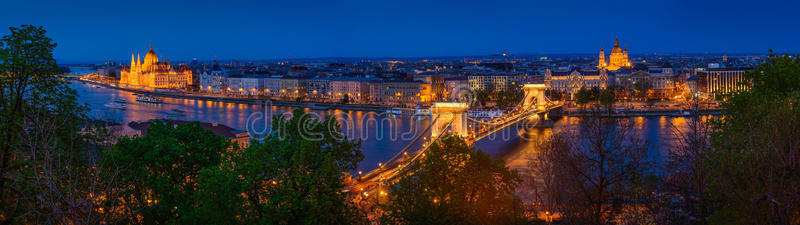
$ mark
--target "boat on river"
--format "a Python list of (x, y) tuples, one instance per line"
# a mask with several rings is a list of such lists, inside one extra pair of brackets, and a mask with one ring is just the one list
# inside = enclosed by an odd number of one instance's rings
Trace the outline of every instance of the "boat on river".
[(182, 116), (184, 112), (183, 110), (179, 109), (174, 109), (164, 112), (165, 114), (169, 115), (178, 116)]
[(122, 104), (127, 103), (126, 100), (123, 99), (118, 97), (119, 98), (116, 98), (113, 100), (114, 102)]
[(141, 95), (143, 96), (138, 96), (136, 99), (136, 101), (148, 103), (154, 103), (158, 104), (163, 103), (163, 100), (161, 98), (153, 96), (147, 96)]
[(320, 110), (324, 111), (325, 110), (329, 110), (331, 107), (329, 105), (325, 105), (313, 103), (309, 103), (308, 105), (307, 103), (307, 107), (313, 110)]
[(105, 107), (113, 109), (117, 109), (124, 110), (125, 108), (125, 106), (121, 104), (113, 102), (109, 103), (104, 104)]

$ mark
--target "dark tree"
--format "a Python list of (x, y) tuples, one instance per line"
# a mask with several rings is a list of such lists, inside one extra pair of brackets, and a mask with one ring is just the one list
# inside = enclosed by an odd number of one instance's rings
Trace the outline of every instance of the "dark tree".
[(9, 28), (10, 34), (4, 35), (0, 42), (0, 224), (105, 224), (112, 223), (125, 215), (109, 213), (108, 209), (114, 205), (105, 199), (119, 199), (114, 173), (107, 175), (102, 172), (115, 169), (97, 164), (98, 152), (106, 149), (111, 141), (110, 130), (111, 123), (88, 120), (86, 116), (87, 106), (77, 103), (77, 93), (67, 86), (67, 82), (56, 75), (62, 72), (58, 67), (52, 53), (56, 45), (47, 35), (42, 27), (24, 25)]
[[(575, 131), (565, 131), (557, 133), (540, 143), (535, 158), (530, 165), (539, 186), (536, 190), (545, 210), (561, 213), (569, 224), (604, 224), (614, 221), (625, 209), (636, 212), (636, 208), (622, 207), (638, 201), (639, 188), (650, 166), (644, 159), (646, 149), (639, 139), (632, 132), (632, 120), (620, 120), (595, 116), (586, 118), (581, 128)], [(623, 204), (611, 204), (615, 202)]]
[(104, 164), (118, 166), (119, 170), (120, 188), (124, 190), (120, 204), (117, 208), (122, 213), (131, 215), (126, 222), (151, 224), (160, 223), (178, 223), (192, 214), (197, 206), (194, 202), (197, 189), (200, 185), (201, 171), (216, 168), (227, 157), (229, 151), (235, 151), (236, 146), (227, 139), (202, 128), (198, 122), (181, 125), (156, 120), (151, 123), (144, 137), (122, 137), (103, 157)]
[(503, 109), (516, 106), (517, 104), (521, 102), (524, 97), (524, 94), (522, 90), (512, 90), (510, 91), (498, 91), (497, 94), (496, 102), (498, 107), (502, 109)]
[(605, 107), (607, 112), (610, 113), (616, 100), (615, 96), (614, 91), (613, 89), (608, 88), (599, 93), (598, 102)]
[(491, 100), (489, 94), (486, 90), (482, 89), (478, 89), (480, 90), (475, 90), (473, 96), (474, 94), (474, 99), (476, 103), (478, 103), (481, 107), (485, 107), (488, 101), (489, 102)]
[[(243, 201), (243, 210), (238, 214), (245, 224), (356, 224), (365, 222), (363, 217), (350, 202), (346, 201), (346, 193), (342, 192), (346, 172), (356, 170), (358, 164), (364, 157), (360, 150), (360, 141), (352, 141), (342, 134), (338, 123), (331, 115), (323, 121), (316, 120), (311, 114), (306, 114), (302, 109), (296, 109), (290, 119), (280, 115), (273, 119), (272, 132), (259, 142), (244, 151), (242, 155), (234, 160), (233, 170), (219, 175), (227, 174), (228, 178), (217, 178), (221, 184), (235, 181), (241, 185), (242, 193), (226, 192), (236, 195), (223, 198), (228, 200), (214, 204), (223, 208), (228, 201), (236, 202)], [(237, 196), (243, 196), (241, 200), (232, 200)]]
[(724, 224), (797, 224), (800, 219), (800, 188), (800, 143), (800, 77), (800, 57), (772, 53), (766, 61), (753, 71), (748, 71), (745, 75), (752, 87), (748, 90), (726, 96), (723, 105), (725, 116), (715, 121), (712, 136), (712, 150), (704, 165), (708, 169), (706, 193), (712, 202), (717, 203), (708, 222)]
[(350, 100), (349, 94), (344, 94), (344, 95), (341, 101), (341, 104), (347, 104), (351, 101)]
[(645, 100), (649, 98), (649, 91), (650, 91), (652, 87), (650, 82), (645, 80), (637, 82), (636, 82), (632, 85), (634, 85), (634, 92), (635, 92), (634, 96), (640, 100)]
[(507, 168), (504, 161), (499, 159), (493, 159), (487, 154), (469, 147), (465, 143), (460, 137), (448, 136), (433, 144), (424, 160), (413, 165), (409, 175), (390, 188), (390, 202), (383, 207), (387, 212), (382, 221), (387, 224), (519, 224), (524, 222), (521, 218), (521, 209), (520, 200), (516, 197), (514, 192), (521, 180), (517, 173)]
[(575, 98), (576, 104), (581, 105), (581, 106), (586, 104), (589, 103), (589, 102), (591, 98), (591, 94), (589, 91), (582, 87), (582, 88), (578, 90), (575, 94)]

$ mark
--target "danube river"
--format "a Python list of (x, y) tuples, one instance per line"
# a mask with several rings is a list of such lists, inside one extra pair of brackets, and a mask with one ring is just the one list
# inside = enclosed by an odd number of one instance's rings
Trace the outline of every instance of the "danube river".
[[(241, 130), (247, 130), (256, 136), (266, 133), (269, 122), (264, 116), (274, 115), (291, 112), (295, 108), (283, 107), (172, 98), (164, 98), (164, 104), (152, 104), (137, 102), (133, 93), (115, 89), (98, 87), (73, 80), (71, 86), (80, 96), (78, 101), (88, 104), (91, 111), (89, 115), (94, 118), (114, 121), (126, 124), (133, 121), (144, 121), (154, 119), (166, 119), (193, 120), (223, 124)], [(366, 158), (359, 164), (359, 170), (367, 171), (378, 167), (378, 162), (384, 162), (403, 149), (415, 135), (419, 135), (430, 123), (430, 117), (395, 116), (377, 112), (334, 110), (312, 110), (305, 107), (303, 110), (313, 115), (324, 116), (333, 116), (342, 124), (344, 133), (355, 139), (361, 139), (362, 143), (361, 149)], [(476, 143), (476, 147), (494, 156), (504, 158), (510, 167), (525, 171), (532, 152), (536, 152), (535, 143), (542, 138), (560, 130), (574, 129), (580, 125), (581, 118), (573, 117), (554, 118), (554, 127), (528, 131), (525, 139), (521, 137), (516, 126), (511, 126), (497, 133), (494, 137), (490, 136)], [(648, 144), (649, 158), (662, 164), (671, 146), (677, 143), (675, 131), (686, 129), (686, 118), (661, 116), (661, 117), (634, 117), (636, 131)], [(125, 110), (108, 108), (103, 105), (120, 98), (125, 101)]]

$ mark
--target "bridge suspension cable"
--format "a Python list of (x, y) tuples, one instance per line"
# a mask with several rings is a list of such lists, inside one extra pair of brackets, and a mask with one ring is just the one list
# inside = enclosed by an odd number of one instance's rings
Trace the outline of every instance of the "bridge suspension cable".
[[(445, 135), (438, 135), (433, 139), (428, 143), (430, 144), (424, 145), (421, 149), (414, 153), (412, 157), (405, 164), (395, 175), (401, 175), (408, 171), (409, 167), (407, 166), (412, 165), (411, 163), (415, 162), (426, 153), (429, 148)], [(444, 129), (442, 130), (446, 130), (450, 128), (451, 128), (452, 120), (446, 124)], [(392, 176), (391, 178), (396, 178), (396, 176)]]
[[(405, 166), (411, 165), (411, 163), (416, 161), (420, 156), (424, 154), (427, 149), (444, 135), (439, 135), (434, 139), (431, 140), (428, 145), (423, 145), (422, 148), (412, 153), (411, 158), (401, 163), (396, 163), (400, 156), (403, 156), (410, 147), (415, 146), (415, 142), (419, 140), (420, 135), (407, 145), (404, 149), (394, 156), (385, 164), (381, 168), (377, 168), (369, 172), (361, 177), (362, 180), (359, 182), (368, 182), (373, 181), (374, 178), (379, 175), (381, 180), (391, 180), (405, 172), (406, 172)], [(450, 128), (453, 121), (451, 119), (445, 126), (443, 130), (446, 130)], [(392, 170), (387, 167), (395, 166), (400, 167), (399, 170)], [(430, 130), (434, 123), (431, 123), (431, 126), (428, 126), (423, 134)], [(391, 174), (386, 175), (380, 174), (385, 172), (391, 172)], [(438, 117), (434, 119), (434, 122), (439, 119)]]
[(418, 135), (407, 145), (400, 151), (387, 161), (387, 162), (391, 162), (397, 159), (409, 150), (420, 138), (425, 136), (429, 133), (431, 129), (438, 120), (440, 116), (437, 116), (437, 117), (433, 119), (428, 127), (427, 127)]

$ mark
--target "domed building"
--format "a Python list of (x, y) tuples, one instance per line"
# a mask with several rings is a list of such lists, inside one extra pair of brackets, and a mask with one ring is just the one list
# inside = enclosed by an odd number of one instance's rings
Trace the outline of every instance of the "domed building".
[(183, 89), (192, 84), (192, 72), (188, 67), (174, 68), (170, 65), (169, 60), (165, 62), (160, 62), (151, 45), (149, 50), (146, 54), (143, 63), (140, 59), (139, 55), (131, 55), (131, 62), (130, 67), (121, 71), (120, 84), (124, 84), (141, 88), (160, 88)]
[(604, 69), (614, 71), (624, 67), (631, 67), (631, 63), (628, 57), (628, 53), (627, 48), (620, 47), (618, 39), (615, 39), (615, 43), (611, 53), (607, 62), (605, 59), (605, 55), (602, 46), (600, 51), (597, 69)]

